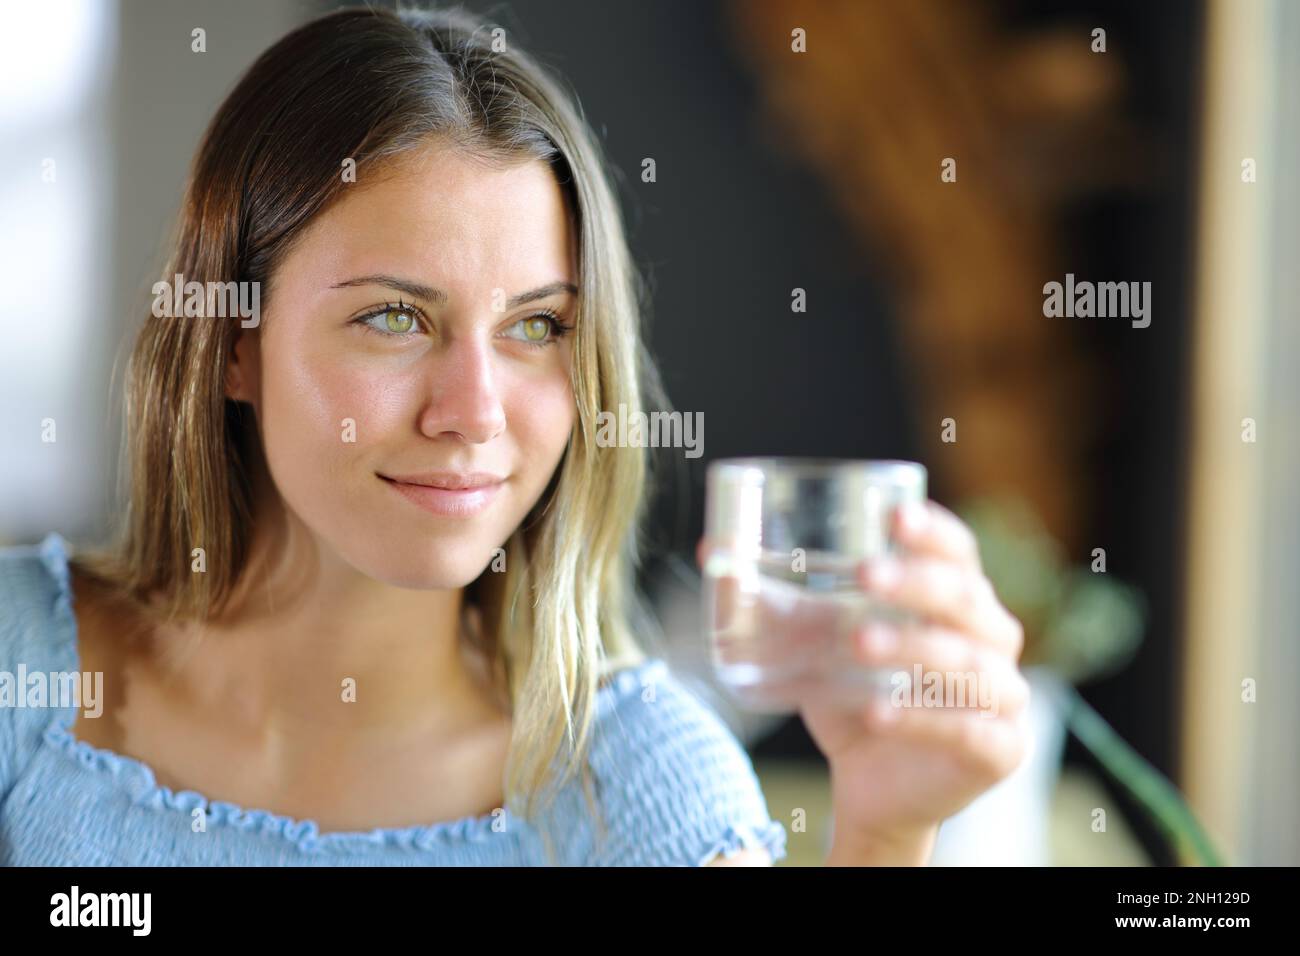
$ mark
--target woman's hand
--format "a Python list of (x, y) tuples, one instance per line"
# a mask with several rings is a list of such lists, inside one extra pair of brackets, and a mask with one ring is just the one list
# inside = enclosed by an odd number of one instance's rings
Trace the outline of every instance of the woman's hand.
[[(878, 627), (858, 636), (857, 658), (865, 664), (901, 670), (915, 678), (919, 664), (922, 689), (906, 693), (905, 687), (856, 712), (816, 703), (805, 703), (800, 712), (810, 734), (830, 763), (835, 824), (831, 863), (924, 863), (929, 857), (939, 823), (1012, 772), (1027, 752), (1029, 685), (1016, 667), (1023, 647), (1023, 627), (1000, 603), (982, 570), (974, 535), (956, 516), (935, 502), (899, 511), (897, 533), (907, 556), (885, 564), (863, 565), (862, 585), (888, 604), (918, 613), (924, 623), (908, 627)], [(936, 681), (942, 706), (914, 706), (928, 680)], [(965, 691), (965, 707), (953, 694), (959, 686)]]
[[(1030, 690), (1017, 665), (1023, 646), (1023, 627), (1000, 603), (982, 570), (974, 535), (955, 515), (933, 501), (899, 510), (896, 533), (905, 555), (880, 564), (863, 564), (859, 578), (863, 587), (883, 602), (917, 614), (918, 624), (894, 626), (875, 624), (854, 636), (854, 657), (863, 664), (892, 671), (891, 693), (855, 709), (805, 693), (798, 707), (807, 729), (830, 764), (834, 818), (833, 846), (827, 864), (924, 864), (930, 856), (939, 824), (1017, 768), (1028, 748), (1027, 706)], [(911, 690), (899, 673), (921, 678), (920, 686)]]

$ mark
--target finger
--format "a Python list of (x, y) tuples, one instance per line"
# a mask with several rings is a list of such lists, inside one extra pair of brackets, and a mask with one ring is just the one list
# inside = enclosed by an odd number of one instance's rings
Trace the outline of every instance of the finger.
[(901, 739), (917, 745), (931, 747), (948, 753), (958, 765), (990, 786), (1012, 773), (1028, 754), (1031, 744), (1027, 715), (1024, 711), (1014, 717), (990, 718), (978, 711), (916, 707), (898, 707), (885, 700), (877, 700), (864, 711), (864, 724), (872, 733), (892, 739)]
[(932, 500), (922, 502), (908, 502), (897, 510), (897, 531), (900, 542), (910, 553), (949, 560), (978, 571), (982, 570), (977, 539), (969, 527), (950, 511)]
[[(873, 623), (855, 633), (855, 661), (863, 666), (896, 671), (913, 697), (922, 696), (927, 700), (937, 700), (940, 706), (978, 709), (994, 716), (1015, 716), (1029, 703), (1029, 685), (1016, 666), (1005, 657), (973, 641), (964, 634), (943, 628), (921, 625), (901, 627), (882, 623)], [(891, 687), (904, 686), (891, 676)]]
[(991, 585), (983, 575), (950, 562), (931, 559), (887, 557), (864, 563), (860, 568), (859, 582), (883, 601), (898, 608), (932, 619), (936, 623), (967, 633), (1012, 658), (1017, 660), (1023, 645), (1023, 631), (1019, 623), (998, 601)]

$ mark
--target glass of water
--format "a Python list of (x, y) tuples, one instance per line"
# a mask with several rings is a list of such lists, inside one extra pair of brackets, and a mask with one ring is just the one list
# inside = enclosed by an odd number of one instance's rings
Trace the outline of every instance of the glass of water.
[(707, 475), (703, 598), (713, 665), (721, 682), (741, 705), (758, 712), (783, 713), (795, 711), (804, 700), (838, 701), (852, 707), (866, 702), (874, 693), (889, 692), (892, 671), (868, 668), (855, 660), (854, 634), (871, 620), (904, 625), (912, 616), (873, 599), (859, 583), (858, 568), (865, 559), (902, 553), (893, 533), (896, 510), (905, 503), (927, 500), (927, 470), (916, 462), (804, 458), (732, 458), (711, 462)]

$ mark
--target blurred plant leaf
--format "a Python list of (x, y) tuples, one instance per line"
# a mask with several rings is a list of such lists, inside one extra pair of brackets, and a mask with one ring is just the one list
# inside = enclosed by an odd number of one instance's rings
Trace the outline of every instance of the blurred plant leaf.
[(1073, 683), (1082, 683), (1114, 672), (1129, 663), (1141, 641), (1146, 615), (1146, 602), (1138, 589), (1085, 566), (1070, 567), (1061, 545), (1052, 537), (1032, 508), (1022, 499), (1010, 496), (991, 496), (964, 501), (957, 512), (977, 536), (984, 569), (1005, 606), (1023, 622), (1026, 632), (1025, 663), (1045, 664)]
[(1041, 635), (1040, 653), (1062, 677), (1075, 684), (1103, 678), (1123, 669), (1132, 659), (1141, 643), (1146, 614), (1146, 598), (1134, 587), (1089, 570), (1075, 569), (1068, 576), (1062, 596), (1048, 625)]

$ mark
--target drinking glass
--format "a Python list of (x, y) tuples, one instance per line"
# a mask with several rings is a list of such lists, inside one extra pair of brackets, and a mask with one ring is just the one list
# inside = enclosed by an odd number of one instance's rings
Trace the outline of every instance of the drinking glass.
[(873, 619), (899, 626), (914, 617), (871, 596), (859, 583), (858, 568), (864, 560), (903, 552), (892, 531), (896, 510), (905, 503), (926, 501), (927, 471), (922, 465), (910, 461), (767, 457), (721, 459), (710, 464), (707, 474), (703, 597), (712, 662), (720, 682), (741, 705), (759, 712), (789, 713), (809, 698), (855, 706), (890, 688), (893, 671), (862, 665), (854, 655), (854, 632)]

